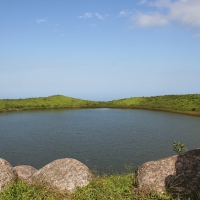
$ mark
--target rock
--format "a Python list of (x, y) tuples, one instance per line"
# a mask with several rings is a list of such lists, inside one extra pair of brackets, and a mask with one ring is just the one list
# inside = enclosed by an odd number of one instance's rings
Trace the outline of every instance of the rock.
[(52, 188), (58, 189), (62, 192), (66, 192), (71, 193), (75, 191), (76, 187), (80, 187), (85, 186), (90, 183), (89, 182), (91, 178), (91, 174), (87, 166), (86, 166), (82, 163), (74, 159), (70, 158), (66, 158), (62, 159), (59, 159), (52, 162), (48, 164), (36, 172), (33, 176), (33, 182), (38, 183), (43, 183)]
[(2, 191), (10, 184), (14, 182), (17, 178), (17, 174), (16, 172), (10, 164), (11, 163), (9, 163), (5, 160), (1, 158), (0, 159), (0, 191)]
[(17, 173), (18, 175), (18, 179), (19, 179), (25, 182), (26, 183), (27, 183), (31, 184), (32, 182), (32, 175), (37, 172), (37, 170), (31, 166), (27, 165), (23, 165), (19, 166), (14, 167), (14, 169)]
[(137, 181), (139, 189), (148, 190), (155, 190), (162, 193), (166, 191), (165, 179), (170, 175), (175, 175), (176, 172), (175, 167), (175, 163), (177, 160), (177, 156), (173, 156), (168, 158), (167, 158), (157, 161), (153, 161), (147, 162), (140, 166), (137, 171)]
[(137, 169), (138, 176), (137, 177), (138, 188), (145, 190), (153, 190), (162, 193), (167, 191), (169, 193), (173, 195), (184, 193), (182, 194), (188, 194), (195, 193), (200, 191), (200, 149), (195, 149), (180, 155), (173, 156), (163, 159), (156, 161), (152, 161), (145, 163)]

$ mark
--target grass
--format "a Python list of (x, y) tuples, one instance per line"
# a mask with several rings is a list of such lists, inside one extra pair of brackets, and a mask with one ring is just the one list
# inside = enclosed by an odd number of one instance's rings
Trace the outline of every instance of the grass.
[[(101, 175), (103, 176), (96, 175), (89, 185), (85, 187), (79, 189), (73, 194), (64, 194), (41, 185), (39, 186), (31, 186), (26, 184), (19, 180), (8, 187), (4, 192), (0, 193), (0, 200), (27, 200), (31, 199), (40, 200), (82, 200), (171, 200), (176, 199), (166, 194), (160, 195), (155, 192), (147, 192), (143, 191), (139, 193), (136, 188), (134, 189), (135, 174), (113, 174), (111, 175)], [(190, 200), (194, 199), (195, 200), (200, 199), (200, 196), (196, 193), (195, 196), (190, 196)], [(175, 198), (178, 199), (186, 199), (183, 197), (181, 198)]]
[(132, 189), (133, 181), (132, 177), (127, 175), (122, 175), (117, 174), (113, 175), (107, 175), (99, 176), (95, 177), (93, 181), (87, 186), (83, 188), (79, 188), (75, 194), (74, 195), (75, 199), (80, 199), (84, 200), (88, 199), (120, 199), (130, 199), (133, 195)]
[(118, 106), (122, 105), (123, 106), (131, 106), (139, 108), (159, 109), (174, 110), (191, 111), (200, 110), (200, 94), (193, 94), (191, 95), (171, 95), (159, 96), (149, 97), (131, 98), (123, 99), (111, 101), (110, 104), (112, 104)]
[(36, 186), (32, 186), (24, 183), (20, 180), (18, 180), (18, 181), (9, 185), (7, 189), (0, 193), (0, 200), (33, 200), (31, 199), (40, 200), (47, 200), (64, 199), (66, 195), (54, 190), (41, 185)]
[(4, 99), (0, 100), (0, 112), (16, 111), (21, 110), (51, 109), (66, 108), (103, 108), (101, 107), (110, 108), (120, 108), (143, 109), (158, 110), (162, 111), (175, 112), (185, 114), (200, 116), (200, 94), (190, 94), (186, 95), (171, 95), (148, 97), (140, 97), (128, 98), (110, 101), (106, 102), (85, 100), (58, 95), (47, 97), (32, 98), (22, 99)]
[[(84, 100), (57, 95), (48, 97), (21, 99), (6, 99), (0, 100), (0, 112), (16, 111), (21, 110), (44, 109), (67, 108), (97, 108), (101, 107), (112, 108), (121, 108), (144, 109), (167, 111), (200, 116), (200, 94), (190, 94), (186, 95), (172, 95), (149, 97), (141, 97), (121, 99), (105, 102), (92, 101)], [(8, 187), (4, 192), (0, 193), (0, 200), (25, 200), (29, 199), (46, 200), (56, 199), (61, 200), (61, 199), (72, 200), (110, 200), (123, 200), (129, 199), (148, 200), (152, 199), (165, 200), (172, 200), (173, 198), (166, 194), (164, 195), (160, 195), (154, 192), (138, 192), (138, 190), (133, 188), (135, 177), (134, 179), (134, 174), (113, 174), (111, 175), (103, 175), (101, 176), (97, 175), (88, 186), (78, 189), (73, 195), (63, 194), (55, 190), (50, 189), (44, 186), (31, 186), (26, 184), (19, 180)], [(195, 194), (187, 198), (183, 196), (176, 199), (200, 200), (200, 194)]]
[(181, 113), (184, 114), (195, 115), (200, 116), (200, 94), (190, 94), (186, 95), (169, 95), (161, 96), (147, 97), (131, 98), (116, 100), (114, 100), (107, 103), (112, 107), (133, 108), (143, 109), (156, 110), (164, 111)]
[(82, 188), (78, 188), (74, 194), (60, 193), (59, 191), (51, 189), (41, 185), (37, 186), (33, 186), (26, 184), (19, 180), (11, 185), (4, 191), (0, 193), (0, 200), (33, 200), (31, 199), (40, 200), (176, 200), (174, 199), (181, 200), (200, 200), (200, 194), (195, 194), (188, 196), (171, 197), (170, 195), (166, 194), (162, 195), (152, 191), (138, 191), (134, 186), (135, 174), (114, 174), (110, 175), (101, 175), (103, 176), (96, 175), (89, 185)]
[(26, 110), (44, 109), (63, 108), (76, 108), (94, 107), (100, 104), (98, 103), (100, 102), (85, 100), (83, 100), (75, 98), (68, 97), (60, 95), (53, 95), (55, 96), (45, 97), (34, 98), (20, 99), (6, 99), (0, 100), (0, 111), (3, 112), (13, 111)]

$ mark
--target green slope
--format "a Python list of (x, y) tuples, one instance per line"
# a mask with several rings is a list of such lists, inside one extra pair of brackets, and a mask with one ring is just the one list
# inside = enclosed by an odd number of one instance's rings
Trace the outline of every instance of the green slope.
[(0, 100), (0, 110), (1, 112), (10, 111), (24, 110), (39, 109), (43, 109), (62, 108), (67, 108), (86, 107), (94, 107), (99, 105), (99, 102), (93, 101), (84, 100), (68, 97), (60, 95), (53, 95), (55, 96), (45, 97), (34, 98), (20, 99), (8, 99)]
[(108, 102), (108, 106), (109, 105), (113, 107), (139, 108), (143, 109), (160, 110), (174, 112), (196, 115), (200, 115), (200, 94), (190, 94), (186, 95), (171, 95), (159, 96), (149, 97), (131, 98), (116, 100), (115, 100)]
[(200, 116), (200, 94), (190, 94), (186, 95), (167, 95), (163, 96), (143, 97), (128, 98), (110, 101), (106, 102), (94, 101), (85, 100), (58, 95), (47, 97), (32, 98), (22, 99), (6, 99), (0, 100), (0, 112), (13, 111), (22, 110), (41, 109), (64, 108), (97, 108), (101, 107), (112, 108), (127, 108), (144, 109), (159, 110), (166, 111), (175, 112)]

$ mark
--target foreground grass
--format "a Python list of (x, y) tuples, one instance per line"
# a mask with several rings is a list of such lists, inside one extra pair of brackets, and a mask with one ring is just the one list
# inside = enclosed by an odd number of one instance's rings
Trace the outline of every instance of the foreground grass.
[(196, 200), (200, 199), (200, 195), (196, 194), (194, 196), (177, 198), (173, 198), (168, 195), (159, 195), (154, 192), (137, 192), (137, 189), (134, 189), (134, 185), (135, 175), (133, 174), (117, 174), (113, 175), (96, 176), (91, 183), (87, 186), (82, 188), (78, 188), (78, 190), (73, 194), (63, 194), (56, 191), (43, 186), (31, 186), (26, 184), (21, 181), (17, 181), (16, 183), (10, 185), (4, 192), (0, 193), (0, 200), (27, 200), (31, 199), (40, 200), (130, 200), (166, 200), (181, 199)]
[(75, 199), (86, 200), (132, 200), (136, 199), (145, 200), (151, 200), (155, 199), (162, 200), (166, 200), (173, 199), (168, 195), (159, 195), (154, 192), (144, 193), (140, 192), (142, 193), (137, 192), (137, 189), (134, 193), (134, 186), (135, 174), (125, 175), (113, 174), (115, 175), (109, 175), (99, 176), (94, 179), (89, 185), (83, 188), (79, 188), (75, 194), (73, 195)]
[(187, 95), (171, 95), (148, 97), (142, 97), (128, 98), (116, 100), (105, 102), (84, 100), (80, 99), (72, 98), (60, 95), (55, 95), (55, 96), (35, 98), (21, 99), (6, 99), (0, 100), (0, 112), (16, 111), (21, 110), (46, 109), (69, 108), (103, 108), (101, 107), (110, 108), (124, 108), (143, 109), (158, 110), (163, 111), (174, 112), (192, 115), (200, 116), (200, 94), (189, 94)]
[(65, 196), (67, 195), (59, 193), (58, 191), (52, 190), (44, 186), (33, 186), (26, 184), (19, 180), (18, 181), (12, 184), (4, 191), (0, 193), (0, 200), (33, 200), (31, 199), (40, 200), (50, 200), (61, 199), (65, 199)]

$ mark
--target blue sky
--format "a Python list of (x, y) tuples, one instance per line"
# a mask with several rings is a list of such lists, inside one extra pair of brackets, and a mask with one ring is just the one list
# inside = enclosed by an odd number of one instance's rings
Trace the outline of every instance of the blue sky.
[(0, 0), (0, 98), (22, 98), (46, 96), (61, 94), (67, 96), (85, 99), (104, 101), (130, 97), (164, 95), (169, 94), (183, 94), (200, 93), (200, 0), (99, 0), (4, 0)]

